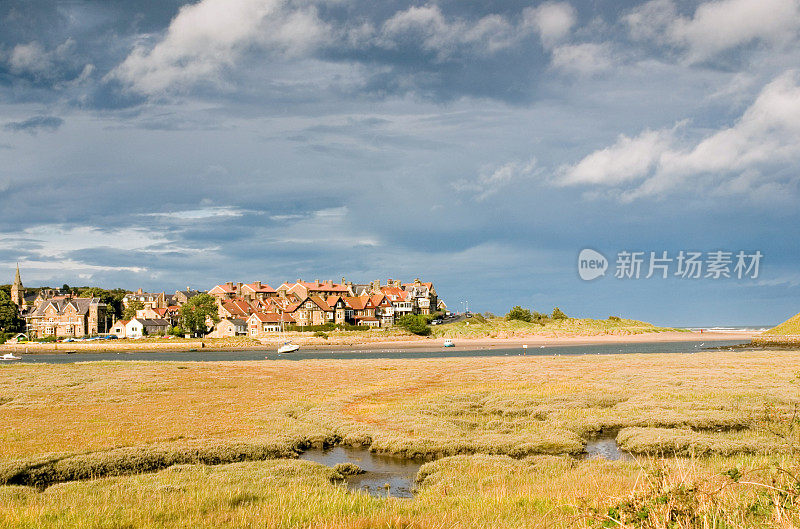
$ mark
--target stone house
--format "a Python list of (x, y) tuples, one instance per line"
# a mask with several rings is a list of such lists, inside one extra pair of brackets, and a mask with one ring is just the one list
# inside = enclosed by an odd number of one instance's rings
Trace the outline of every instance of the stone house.
[(75, 298), (67, 296), (44, 301), (32, 312), (26, 316), (30, 336), (41, 338), (50, 336), (57, 337), (79, 337), (108, 332), (108, 326), (107, 306), (97, 298)]
[(215, 338), (233, 337), (247, 334), (247, 322), (245, 319), (231, 318), (222, 318), (215, 326), (213, 331), (209, 335), (210, 337)]
[(281, 320), (283, 320), (283, 326), (297, 324), (296, 320), (289, 314), (270, 313), (256, 312), (249, 317), (246, 322), (248, 336), (255, 338), (259, 338), (279, 333), (281, 329)]

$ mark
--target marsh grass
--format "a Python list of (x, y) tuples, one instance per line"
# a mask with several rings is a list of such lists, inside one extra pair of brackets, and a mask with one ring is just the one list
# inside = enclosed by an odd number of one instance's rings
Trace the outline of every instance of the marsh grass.
[[(407, 527), (533, 527), (646, 526), (623, 517), (629, 503), (634, 514), (684, 482), (694, 493), (666, 498), (700, 516), (691, 520), (651, 507), (646, 518), (655, 527), (790, 527), (794, 510), (776, 511), (771, 490), (744, 482), (779, 483), (791, 508), (790, 482), (781, 482), (777, 468), (792, 469), (796, 450), (789, 447), (799, 430), (790, 419), (798, 398), (799, 352), (711, 352), (688, 355), (634, 355), (562, 357), (509, 357), (412, 360), (332, 360), (220, 363), (95, 362), (65, 365), (12, 365), (0, 367), (0, 475), (6, 483), (41, 484), (80, 479), (50, 486), (43, 492), (24, 486), (0, 486), (0, 526), (19, 527)], [(306, 462), (273, 459), (307, 446), (338, 444), (368, 445), (376, 451), (438, 459), (423, 467), (417, 496), (412, 500), (383, 500), (351, 492), (334, 483), (343, 473)], [(617, 432), (622, 448), (648, 455), (632, 461), (577, 461), (567, 455), (581, 451), (585, 441), (601, 432)], [(715, 503), (690, 495), (711, 485), (726, 485)], [(735, 483), (724, 473), (734, 468), (752, 477)], [(620, 518), (610, 519), (609, 509), (617, 509)]]
[(627, 319), (602, 320), (583, 318), (548, 319), (544, 323), (515, 320), (507, 320), (503, 318), (471, 318), (458, 322), (432, 327), (432, 336), (439, 338), (480, 338), (484, 337), (499, 338), (509, 338), (535, 336), (561, 336), (576, 335), (587, 336), (610, 335), (628, 335), (672, 331), (684, 331), (679, 329), (660, 327), (642, 321)]

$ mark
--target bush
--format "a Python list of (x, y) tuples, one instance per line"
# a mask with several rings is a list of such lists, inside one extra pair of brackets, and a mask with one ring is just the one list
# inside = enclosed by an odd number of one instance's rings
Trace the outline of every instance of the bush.
[(507, 313), (506, 318), (508, 320), (516, 320), (528, 322), (532, 322), (532, 317), (531, 313), (529, 309), (524, 309), (520, 306), (515, 306)]
[(493, 319), (497, 317), (496, 315), (491, 312), (487, 311), (483, 313), (483, 317), (487, 319)]
[(620, 322), (621, 320), (622, 319), (618, 316), (609, 316), (608, 319), (609, 321), (616, 322)]
[(6, 342), (9, 337), (10, 339), (11, 335), (9, 334), (7, 335), (6, 333), (0, 332), (0, 344), (2, 344)]
[(556, 320), (568, 319), (568, 316), (564, 313), (557, 307), (553, 308), (552, 317), (555, 321)]
[(326, 339), (328, 338), (328, 334), (326, 332), (322, 331), (316, 331), (314, 334), (315, 337), (318, 337)]
[(473, 320), (478, 322), (479, 323), (486, 323), (486, 318), (480, 314), (474, 314), (473, 316)]
[(170, 330), (170, 334), (174, 335), (172, 336), (180, 337), (184, 336), (185, 332), (183, 328), (179, 326), (175, 326)]
[(429, 335), (431, 331), (424, 316), (411, 314), (407, 314), (397, 319), (397, 324), (401, 327), (410, 332), (417, 335), (424, 336)]

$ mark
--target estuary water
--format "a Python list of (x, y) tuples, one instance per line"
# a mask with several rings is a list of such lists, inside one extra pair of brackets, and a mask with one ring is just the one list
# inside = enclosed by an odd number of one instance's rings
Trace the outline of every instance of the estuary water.
[(349, 359), (417, 359), (516, 356), (593, 355), (673, 353), (690, 354), (710, 349), (721, 349), (748, 344), (747, 340), (718, 340), (710, 341), (654, 342), (611, 344), (530, 346), (526, 349), (506, 346), (459, 348), (461, 347), (446, 348), (436, 344), (423, 348), (375, 348), (351, 349), (339, 347), (326, 347), (304, 348), (294, 353), (280, 355), (274, 350), (220, 351), (127, 352), (91, 353), (26, 354), (22, 345), (17, 353), (22, 359), (13, 363), (38, 363), (55, 364), (94, 361), (152, 361), (185, 362), (264, 361), (285, 360), (292, 361), (330, 359), (340, 360)]

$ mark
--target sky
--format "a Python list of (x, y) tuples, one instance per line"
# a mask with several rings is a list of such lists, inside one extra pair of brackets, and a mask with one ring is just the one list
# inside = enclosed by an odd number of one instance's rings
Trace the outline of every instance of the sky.
[[(773, 325), (800, 311), (800, 177), (800, 0), (630, 1), (431, 0), (427, 2), (347, 0), (6, 0), (0, 4), (0, 282), (11, 282), (18, 261), (25, 286), (92, 285), (156, 291), (211, 287), (224, 281), (263, 281), (274, 287), (287, 280), (430, 280), (450, 308), (504, 313), (514, 304), (545, 312), (558, 305), (567, 315), (604, 318), (614, 314), (666, 325)], [(580, 278), (577, 255), (588, 247), (606, 258), (606, 273), (590, 281)], [(704, 267), (699, 278), (681, 276), (677, 258), (680, 251), (700, 253)], [(619, 274), (623, 252), (643, 252), (641, 276)], [(711, 255), (730, 251), (729, 278), (708, 274)], [(758, 270), (736, 277), (737, 253), (760, 256)], [(665, 257), (673, 261), (647, 278), (651, 256)]]

